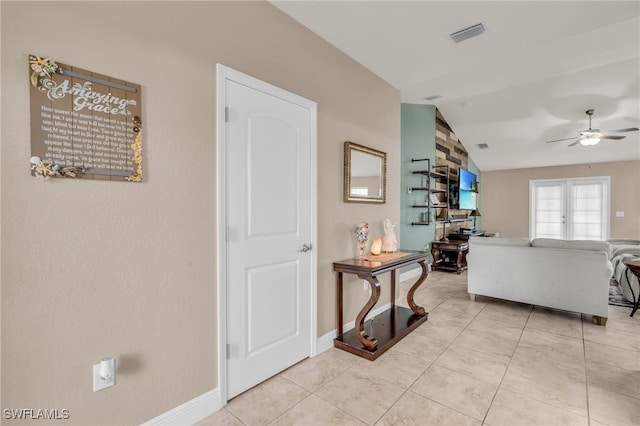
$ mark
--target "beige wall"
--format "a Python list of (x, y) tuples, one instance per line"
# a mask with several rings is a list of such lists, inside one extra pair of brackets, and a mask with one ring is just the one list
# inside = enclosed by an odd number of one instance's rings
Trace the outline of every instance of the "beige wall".
[[(603, 176), (610, 176), (611, 184), (610, 205), (611, 209), (610, 222), (610, 237), (640, 238), (640, 161), (627, 161), (551, 167), (482, 172), (480, 179), (482, 198), (481, 208), (483, 229), (492, 232), (499, 232), (502, 236), (521, 237), (528, 237), (529, 180), (546, 179)], [(615, 217), (616, 211), (624, 211), (624, 218)]]
[[(267, 3), (237, 2), (1, 2), (2, 35), (2, 149), (1, 168), (2, 390), (2, 408), (67, 408), (70, 412), (69, 424), (134, 424), (143, 422), (217, 387), (215, 205), (215, 65), (219, 62), (318, 102), (318, 335), (334, 330), (334, 277), (330, 263), (355, 254), (353, 227), (358, 221), (369, 220), (372, 236), (383, 234), (382, 219), (399, 220), (400, 93)], [(39, 181), (30, 176), (29, 88), (28, 53), (51, 57), (60, 62), (142, 84), (144, 140), (144, 180), (143, 184), (74, 180)], [(388, 153), (388, 203), (378, 206), (342, 203), (343, 142), (347, 139)], [(92, 394), (90, 369), (102, 356), (115, 356), (120, 366), (117, 386)], [(359, 282), (348, 290), (346, 321), (352, 320), (366, 297)]]

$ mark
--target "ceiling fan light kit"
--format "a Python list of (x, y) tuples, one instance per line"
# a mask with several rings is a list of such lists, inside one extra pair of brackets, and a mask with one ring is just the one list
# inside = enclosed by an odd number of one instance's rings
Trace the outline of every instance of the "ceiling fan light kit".
[[(599, 129), (591, 129), (591, 118), (594, 113), (594, 109), (590, 109), (584, 112), (589, 116), (589, 128), (584, 131), (580, 131), (579, 135), (575, 141), (568, 145), (570, 147), (579, 143), (584, 146), (592, 146), (598, 144), (602, 139), (619, 140), (625, 138), (625, 136), (614, 136), (607, 133), (621, 133), (625, 132), (638, 131), (638, 128), (628, 128), (609, 131), (602, 131)], [(562, 139), (548, 141), (545, 143), (550, 143), (574, 139), (575, 138), (566, 138)]]
[(600, 138), (596, 137), (589, 137), (581, 139), (580, 140), (580, 144), (582, 144), (584, 146), (589, 146), (598, 144), (600, 142)]

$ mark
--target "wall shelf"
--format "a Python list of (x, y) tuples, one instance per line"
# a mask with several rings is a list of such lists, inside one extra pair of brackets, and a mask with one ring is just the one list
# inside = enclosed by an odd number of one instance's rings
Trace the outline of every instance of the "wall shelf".
[(426, 191), (434, 193), (445, 193), (448, 191), (444, 189), (440, 189), (425, 187), (411, 187), (411, 190), (414, 191)]
[[(412, 226), (421, 226), (430, 225), (436, 223), (451, 223), (452, 219), (438, 220), (439, 219), (431, 220), (438, 213), (448, 218), (450, 209), (450, 171), (448, 165), (440, 166), (436, 165), (432, 166), (429, 158), (423, 159), (411, 159), (411, 163), (418, 162), (426, 162), (426, 169), (415, 170), (410, 173), (421, 177), (421, 186), (408, 187), (409, 192), (418, 191), (423, 191), (429, 194), (437, 194), (439, 199), (438, 204), (433, 204), (432, 199), (428, 194), (425, 199), (426, 204), (419, 204), (415, 203), (409, 207), (423, 209), (424, 211), (419, 214), (419, 220), (410, 222)], [(440, 187), (435, 186), (440, 183)]]

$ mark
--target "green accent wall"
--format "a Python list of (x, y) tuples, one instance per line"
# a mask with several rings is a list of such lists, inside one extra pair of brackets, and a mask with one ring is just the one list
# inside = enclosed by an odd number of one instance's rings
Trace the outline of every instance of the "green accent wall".
[[(436, 234), (435, 224), (427, 225), (411, 225), (412, 222), (417, 222), (423, 209), (411, 207), (409, 206), (424, 202), (427, 195), (427, 191), (413, 191), (410, 195), (406, 188), (423, 186), (421, 175), (413, 175), (412, 171), (426, 169), (428, 163), (424, 161), (411, 163), (411, 159), (422, 159), (429, 158), (432, 166), (436, 164), (436, 108), (432, 105), (402, 103), (401, 109), (401, 199), (399, 232), (400, 236), (400, 247), (404, 249), (419, 250), (429, 250)], [(481, 213), (482, 178), (481, 173), (471, 157), (468, 157), (467, 168), (478, 176), (480, 184), (480, 192), (478, 196), (478, 205)], [(476, 218), (476, 229), (481, 229), (482, 218)], [(472, 227), (472, 221), (467, 225)]]
[(424, 225), (412, 226), (410, 222), (417, 222), (422, 209), (410, 207), (418, 197), (422, 197), (422, 202), (427, 195), (425, 191), (416, 191), (411, 194), (407, 194), (407, 187), (411, 186), (415, 187), (420, 186), (421, 176), (412, 174), (411, 171), (415, 170), (426, 169), (427, 161), (411, 163), (411, 159), (431, 158), (431, 165), (435, 164), (435, 127), (436, 108), (432, 105), (411, 104), (403, 103), (401, 107), (401, 156), (402, 162), (401, 167), (402, 173), (401, 177), (400, 246), (405, 249), (419, 250), (430, 249), (430, 243), (435, 239), (435, 230), (434, 225)]

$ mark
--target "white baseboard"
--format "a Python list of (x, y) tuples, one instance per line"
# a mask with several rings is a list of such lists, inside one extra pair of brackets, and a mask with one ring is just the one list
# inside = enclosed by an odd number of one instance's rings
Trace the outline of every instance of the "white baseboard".
[[(333, 330), (318, 338), (317, 343), (317, 353), (319, 354), (333, 347), (333, 341), (337, 335), (337, 330)], [(365, 320), (375, 316), (391, 308), (390, 302), (371, 311), (367, 316)], [(355, 320), (343, 325), (343, 332), (349, 331), (355, 328)]]
[(221, 408), (218, 389), (216, 388), (189, 401), (142, 424), (142, 426), (169, 425), (193, 425), (216, 412)]
[[(173, 425), (192, 425), (200, 421), (216, 412), (222, 408), (217, 387), (216, 388), (146, 422), (140, 426)], [(317, 339), (317, 355), (333, 347), (333, 341), (338, 333), (335, 329)], [(367, 315), (367, 319), (375, 316), (389, 309), (390, 302), (373, 310)], [(355, 320), (344, 325), (343, 331), (346, 332), (355, 328)], [(410, 271), (404, 274), (413, 274), (406, 277), (401, 274), (401, 280), (420, 275)]]
[[(333, 342), (338, 332), (334, 330), (324, 335), (319, 337), (317, 341), (317, 355), (333, 347)], [(399, 274), (399, 282), (419, 277), (423, 270), (419, 267)], [(390, 302), (384, 305), (371, 311), (367, 317), (367, 319), (377, 315), (385, 311), (390, 308)], [(355, 328), (355, 320), (344, 325), (343, 331), (346, 332), (354, 328)], [(431, 264), (427, 264), (429, 273), (431, 270)]]

